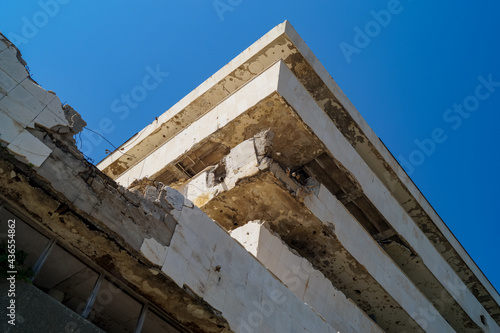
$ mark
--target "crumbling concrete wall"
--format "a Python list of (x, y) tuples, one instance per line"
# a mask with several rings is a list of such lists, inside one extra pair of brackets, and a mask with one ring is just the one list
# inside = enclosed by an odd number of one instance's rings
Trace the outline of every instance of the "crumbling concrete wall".
[[(395, 200), (400, 204), (437, 250), (496, 322), (500, 326), (500, 296), (486, 278), (412, 182), (398, 163), (375, 134), (289, 22), (285, 21), (260, 39), (221, 69), (138, 134), (132, 138), (99, 164), (102, 171), (115, 178), (127, 173), (127, 169), (137, 164), (143, 164), (131, 171), (137, 177), (138, 171), (155, 163), (154, 157), (146, 162), (145, 156), (158, 154), (157, 147), (186, 133), (179, 134), (191, 124), (215, 110), (217, 115), (209, 119), (208, 124), (222, 129), (223, 120), (242, 104), (247, 104), (259, 89), (266, 86), (267, 82), (259, 82), (258, 86), (253, 85), (264, 72), (280, 59), (297, 78), (317, 104), (328, 116), (355, 151), (389, 191)], [(176, 166), (172, 165), (168, 168), (170, 178), (157, 177), (170, 185), (183, 176), (182, 172), (175, 178)], [(163, 162), (171, 147), (164, 146), (164, 153), (159, 159)], [(487, 326), (476, 315), (474, 325)], [(268, 112), (260, 121), (266, 121), (272, 117), (273, 112)], [(426, 291), (426, 298), (435, 299), (432, 291)], [(196, 156), (197, 150), (184, 157), (188, 162), (191, 156)], [(198, 165), (195, 172), (189, 172), (189, 177), (201, 171)], [(379, 235), (384, 238), (390, 235), (383, 230)], [(154, 177), (152, 170), (145, 169), (147, 174)], [(227, 113), (218, 106), (227, 105)], [(120, 179), (128, 185), (129, 179)], [(134, 155), (136, 159), (130, 158), (130, 154)], [(455, 311), (447, 306), (449, 312)], [(127, 156), (123, 156), (123, 152), (128, 152)], [(184, 142), (191, 142), (184, 137)], [(208, 126), (206, 122), (200, 126)]]
[(232, 231), (230, 235), (236, 239), (274, 274), (299, 298), (309, 305), (329, 323), (344, 333), (369, 332), (384, 332), (364, 312), (360, 310), (354, 302), (333, 286), (331, 282), (319, 271), (314, 268), (308, 260), (300, 256), (283, 242), (278, 235), (273, 232), (267, 222), (253, 221)]
[(271, 144), (274, 134), (270, 129), (259, 133), (254, 137), (244, 141), (232, 149), (217, 165), (208, 167), (183, 185), (178, 188), (178, 191), (191, 200), (199, 207), (201, 207), (220, 193), (228, 190), (234, 188), (239, 180), (253, 176), (263, 169), (268, 168), (266, 153)]
[(195, 294), (220, 311), (222, 316), (227, 319), (232, 329), (239, 332), (338, 332), (338, 327), (334, 328), (322, 318), (319, 314), (306, 304), (273, 275), (242, 246), (231, 237), (228, 233), (188, 200), (179, 195), (175, 200), (177, 207), (183, 207), (181, 211), (174, 212), (174, 216), (179, 216), (179, 223), (172, 239), (162, 271), (169, 276), (180, 286), (188, 287)]
[[(238, 218), (258, 216), (262, 219), (267, 218), (275, 231), (279, 230), (280, 235), (287, 238), (287, 245), (297, 243), (296, 238), (290, 238), (291, 230), (316, 250), (312, 253), (308, 247), (302, 250), (308, 254), (307, 258), (316, 268), (322, 267), (325, 275), (327, 271), (321, 263), (327, 261), (332, 264), (338, 261), (329, 278), (352, 297), (356, 296), (350, 288), (358, 289), (361, 298), (356, 300), (357, 307), (362, 307), (367, 299), (374, 304), (362, 310), (377, 312), (377, 322), (384, 330), (391, 331), (398, 329), (390, 325), (399, 322), (397, 326), (416, 331), (420, 331), (419, 325), (426, 332), (453, 332), (452, 328), (423, 295), (389, 258), (371, 236), (338, 200), (322, 185), (310, 178), (305, 184), (301, 184), (269, 157), (263, 156), (258, 152), (270, 149), (271, 140), (260, 140), (259, 137), (269, 136), (269, 132), (262, 132), (236, 146), (220, 163), (225, 168), (225, 177), (220, 184), (210, 183), (211, 179), (216, 178), (215, 173), (224, 173), (219, 170), (219, 166), (207, 169), (181, 188), (189, 199), (212, 198), (202, 208), (226, 227), (235, 229), (224, 214), (224, 210), (238, 211)], [(255, 190), (261, 200), (270, 203), (264, 210), (261, 205), (253, 196), (245, 205), (241, 199), (251, 188)], [(317, 220), (333, 236), (326, 241), (316, 230), (312, 221)], [(289, 197), (277, 197), (277, 187), (289, 192)], [(428, 309), (424, 325), (418, 309)], [(353, 258), (348, 260), (338, 254), (345, 251)], [(363, 267), (366, 271), (351, 270), (344, 266), (355, 267)], [(298, 217), (289, 219), (293, 209)], [(317, 311), (325, 307), (319, 300)], [(280, 277), (282, 272), (273, 271), (272, 265), (269, 269)], [(234, 225), (246, 224), (249, 220), (241, 221)], [(347, 285), (351, 279), (360, 283)], [(395, 301), (390, 304), (385, 304), (391, 297)], [(363, 282), (369, 275), (375, 279)], [(359, 318), (353, 321), (355, 328)], [(280, 261), (290, 259), (279, 257)], [(306, 295), (297, 295), (303, 299)]]
[[(78, 133), (85, 124), (70, 107), (62, 107), (53, 93), (46, 92), (30, 79), (17, 49), (1, 35), (0, 72), (1, 110), (4, 121), (0, 122), (3, 144), (0, 148), (0, 198), (16, 212), (24, 214), (32, 225), (80, 257), (97, 265), (162, 310), (192, 332), (256, 332), (265, 331), (288, 332), (338, 332), (288, 289), (223, 229), (178, 192), (160, 183), (145, 187), (144, 193), (124, 189), (85, 160), (75, 146), (73, 135)], [(32, 100), (39, 95), (38, 102), (26, 102)], [(16, 126), (18, 132), (12, 132), (11, 126)]]
[[(195, 332), (220, 332), (229, 329), (229, 325), (213, 307), (176, 285), (167, 274), (159, 274), (164, 259), (157, 249), (168, 247), (177, 223), (171, 212), (175, 208), (165, 200), (159, 200), (157, 189), (148, 189), (144, 194), (125, 190), (91, 164), (86, 161), (76, 147), (73, 135), (81, 131), (85, 123), (75, 111), (68, 106), (63, 107), (55, 94), (44, 90), (31, 80), (19, 52), (4, 36), (0, 35), (0, 129), (2, 143), (0, 150), (0, 197), (14, 210), (27, 216), (33, 226), (82, 258), (97, 265), (163, 310), (181, 324)], [(160, 193), (169, 191), (160, 185)]]
[(74, 129), (73, 135), (86, 124), (69, 108), (63, 109), (59, 98), (52, 92), (44, 90), (33, 81), (25, 67), (26, 63), (21, 57), (19, 50), (0, 33), (0, 121), (1, 131), (0, 139), (9, 151), (23, 158), (26, 162), (38, 167), (42, 164), (51, 152), (51, 149), (39, 140), (35, 139), (29, 130), (39, 126), (49, 129), (65, 135)]

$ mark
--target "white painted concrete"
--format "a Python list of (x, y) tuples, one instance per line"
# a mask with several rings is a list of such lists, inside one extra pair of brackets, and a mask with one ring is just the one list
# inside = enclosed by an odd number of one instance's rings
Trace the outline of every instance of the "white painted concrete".
[(279, 67), (277, 63), (255, 79), (251, 81), (240, 90), (229, 97), (211, 111), (186, 128), (173, 138), (165, 143), (155, 151), (119, 177), (116, 181), (127, 188), (134, 180), (153, 175), (179, 156), (188, 151), (191, 147), (230, 122), (276, 90), (278, 81)]
[[(161, 126), (206, 93), (210, 91), (227, 76), (238, 68), (243, 68), (247, 64), (252, 64), (252, 71), (257, 72), (264, 70), (256, 65), (266, 61), (253, 61), (262, 56), (261, 52), (266, 48), (279, 40), (289, 42), (291, 46), (289, 52), (295, 53), (300, 52), (322, 80), (328, 89), (332, 92), (355, 122), (360, 132), (375, 149), (375, 153), (367, 144), (358, 144), (355, 148), (357, 152), (370, 167), (384, 185), (391, 189), (392, 195), (401, 203), (410, 199), (418, 203), (443, 235), (450, 243), (460, 258), (464, 260), (468, 267), (486, 289), (493, 299), (500, 305), (500, 296), (433, 209), (397, 162), (342, 91), (335, 81), (301, 38), (289, 22), (286, 21), (273, 29), (204, 82), (155, 121), (120, 147), (121, 153), (117, 151), (99, 164), (99, 168), (103, 170), (121, 156), (123, 152), (127, 152), (140, 142), (156, 131)], [(387, 163), (397, 176), (396, 180), (390, 179), (383, 163)], [(273, 61), (281, 57), (280, 52), (274, 54), (267, 54), (264, 56)], [(210, 103), (218, 104), (217, 96), (212, 96)], [(248, 80), (252, 75), (241, 76), (242, 80)], [(404, 192), (403, 185), (411, 194), (411, 198)], [(377, 158), (379, 153), (383, 159)]]
[[(406, 173), (393, 156), (383, 144), (355, 107), (321, 63), (291, 25), (286, 21), (285, 28), (285, 33), (313, 67), (316, 72), (321, 78), (329, 90), (333, 92), (335, 96), (353, 119), (370, 142), (377, 149), (375, 154), (372, 150), (361, 147), (356, 148), (357, 152), (367, 164), (369, 161), (371, 165), (377, 164), (377, 168), (371, 169), (388, 188), (393, 188), (399, 192), (402, 190), (397, 182), (401, 182), (409, 191), (415, 200), (430, 217), (438, 229), (450, 243), (455, 250), (466, 263), (468, 267), (499, 305), (500, 303), (500, 296), (447, 226)], [(384, 168), (381, 164), (382, 162), (377, 158), (376, 154), (377, 153), (381, 155), (383, 159), (397, 175), (397, 181), (393, 183), (390, 179), (384, 176)], [(406, 201), (406, 199), (400, 199), (399, 202)], [(393, 193), (397, 196), (399, 193)]]
[[(220, 311), (235, 332), (286, 332), (335, 333), (339, 330), (331, 326), (309, 306), (297, 297), (253, 256), (224, 230), (190, 202), (183, 201), (178, 223), (161, 271), (174, 280), (180, 287), (187, 286), (214, 308)], [(180, 207), (181, 195), (167, 195), (167, 201), (173, 206)], [(151, 256), (155, 261), (156, 255)]]
[(325, 215), (323, 222), (327, 225), (333, 224), (335, 228), (335, 235), (350, 254), (361, 264), (366, 268), (369, 273), (401, 306), (426, 332), (455, 332), (452, 328), (407, 277), (387, 255), (383, 249), (378, 245), (368, 233), (337, 199), (321, 184), (318, 196), (311, 194), (305, 197), (305, 205), (316, 215)]
[(333, 287), (332, 283), (319, 271), (313, 268), (311, 264), (292, 250), (275, 234), (263, 223), (259, 221), (252, 221), (232, 231), (231, 236), (237, 240), (251, 253), (270, 271), (281, 281), (300, 299), (307, 303), (331, 325), (343, 333), (368, 332), (384, 332), (351, 300), (346, 298), (344, 294)]
[(471, 292), (465, 285), (423, 233), (412, 220), (364, 161), (330, 120), (328, 116), (322, 111), (286, 65), (281, 63), (280, 82), (278, 86), (278, 93), (286, 99), (301, 118), (312, 130), (325, 145), (336, 159), (353, 174), (362, 187), (365, 194), (396, 231), (400, 235), (407, 241), (423, 260), (425, 264), (437, 279), (442, 281), (445, 288), (477, 324), (482, 327), (480, 319), (481, 314), (486, 317), (490, 328), (494, 331), (500, 331), (498, 326)]

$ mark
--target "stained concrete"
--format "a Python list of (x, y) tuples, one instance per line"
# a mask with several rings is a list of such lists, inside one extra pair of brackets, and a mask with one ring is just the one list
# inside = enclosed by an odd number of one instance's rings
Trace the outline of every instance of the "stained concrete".
[[(159, 117), (157, 122), (153, 123), (121, 146), (119, 151), (131, 153), (127, 158), (116, 152), (100, 163), (99, 167), (113, 178), (122, 177), (127, 171), (165, 143), (169, 142), (191, 123), (201, 117), (261, 74), (280, 58), (293, 73), (308, 92), (320, 109), (324, 111), (356, 152), (425, 235), (451, 268), (455, 271), (459, 278), (481, 303), (495, 321), (500, 325), (500, 297), (472, 260), (387, 149), (370, 128), (330, 75), (325, 69), (290, 24), (286, 22), (276, 27), (207, 80), (173, 107)], [(216, 154), (211, 156), (209, 164), (195, 159), (206, 153), (210, 154), (207, 150), (194, 153), (187, 160), (194, 162), (178, 161), (175, 167), (168, 167), (171, 173), (178, 173), (175, 177), (162, 179), (167, 183), (173, 184), (184, 175), (190, 178), (201, 170), (198, 164), (213, 165), (227, 153), (227, 148), (220, 146), (213, 148)], [(380, 233), (381, 239), (388, 235), (395, 235), (389, 230), (384, 230)], [(186, 164), (196, 168), (194, 174), (184, 168)]]
[[(55, 299), (48, 295), (29, 283), (16, 281), (16, 294), (15, 325), (8, 324), (7, 320), (8, 316), (3, 315), (0, 324), (0, 330), (5, 333), (26, 332), (69, 332), (92, 333), (105, 333), (103, 331), (68, 308), (61, 304)], [(7, 296), (9, 288), (7, 283), (2, 282), (0, 285), (0, 303), (3, 305), (8, 303), (10, 299)], [(2, 315), (5, 311), (2, 308)]]
[[(75, 111), (31, 80), (18, 50), (0, 35), (0, 111), (3, 147), (0, 151), (0, 199), (46, 236), (53, 237), (82, 260), (108, 272), (183, 327), (194, 332), (254, 331), (315, 332), (370, 330), (430, 332), (498, 332), (498, 295), (415, 187), (287, 21), (253, 45), (163, 115), (99, 164), (103, 173), (83, 159), (72, 138), (86, 125)], [(283, 258), (259, 259), (258, 251), (251, 254), (226, 233), (256, 219), (269, 221), (269, 229), (281, 238)], [(287, 264), (296, 260), (306, 263), (312, 287), (295, 290), (279, 277)], [(336, 312), (325, 311), (329, 300), (318, 291), (330, 286), (348, 298), (338, 300)], [(356, 311), (342, 313), (348, 306), (356, 306)]]
[[(445, 262), (418, 227), (400, 206), (384, 185), (356, 152), (344, 135), (321, 109), (284, 62), (279, 61), (219, 104), (210, 112), (204, 115), (125, 173), (117, 180), (128, 185), (132, 179), (144, 176), (164, 180), (164, 175), (169, 174), (172, 167), (203, 147), (218, 147), (223, 144), (224, 149), (219, 149), (219, 163), (211, 167), (199, 157), (200, 163), (182, 167), (186, 172), (183, 177), (169, 179), (186, 195), (199, 205), (213, 218), (229, 229), (230, 225), (223, 223), (223, 218), (231, 220), (233, 225), (243, 224), (248, 217), (266, 219), (266, 216), (254, 216), (254, 211), (263, 211), (269, 215), (277, 209), (261, 199), (267, 181), (273, 184), (273, 180), (259, 178), (260, 183), (246, 182), (241, 178), (248, 178), (260, 171), (258, 156), (248, 157), (243, 152), (255, 153), (256, 144), (246, 143), (244, 148), (239, 143), (267, 128), (274, 133), (272, 143), (267, 152), (272, 161), (281, 168), (303, 176), (302, 181), (312, 174), (329, 189), (356, 218), (377, 242), (395, 242), (410, 250), (412, 256), (420, 257), (422, 263), (409, 270), (392, 251), (385, 251), (386, 255), (393, 256), (397, 265), (409, 275), (410, 281), (434, 304), (425, 306), (437, 311), (457, 329), (478, 332), (484, 327), (481, 317), (489, 318), (488, 326), (497, 327), (489, 315), (452, 269)], [(221, 182), (207, 189), (205, 177), (224, 178)], [(231, 190), (238, 181), (240, 190), (229, 197), (220, 194), (225, 190)], [(269, 202), (282, 201), (286, 199), (275, 194), (276, 198), (270, 197)], [(213, 206), (226, 200), (233, 200), (231, 205)], [(305, 219), (300, 212), (295, 214), (296, 221), (300, 222)], [(282, 211), (293, 212), (295, 204), (291, 204)], [(246, 202), (257, 202), (248, 212)], [(440, 306), (442, 297), (447, 297), (447, 306)], [(223, 153), (229, 150), (229, 154), (225, 158)], [(380, 308), (372, 304), (369, 309)]]
[(324, 318), (341, 332), (349, 333), (360, 332), (383, 332), (381, 328), (364, 312), (360, 310), (354, 302), (346, 297), (343, 293), (334, 287), (331, 282), (319, 271), (313, 268), (308, 260), (299, 256), (297, 252), (287, 246), (271, 229), (269, 223), (261, 221), (251, 221), (243, 226), (232, 230), (231, 236), (237, 240), (272, 272), (298, 297), (308, 304)]
[[(47, 150), (40, 163), (34, 164), (30, 154), (19, 154), (9, 148), (0, 147), (0, 200), (12, 213), (49, 238), (56, 239), (59, 245), (90, 266), (107, 274), (163, 313), (178, 326), (190, 332), (244, 332), (267, 331), (292, 332), (334, 332), (338, 331), (293, 293), (235, 240), (223, 228), (177, 191), (156, 181), (145, 182), (135, 190), (128, 190), (116, 183), (83, 158), (76, 148), (73, 135), (81, 131), (82, 121), (68, 121), (80, 117), (72, 108), (64, 107), (64, 114), (67, 121), (50, 127), (36, 121), (22, 130), (30, 133), (24, 142), (26, 148), (42, 144)], [(28, 112), (29, 105), (11, 104), (3, 111), (12, 120), (16, 113)], [(14, 77), (16, 66), (6, 69)], [(1, 123), (2, 132), (7, 129), (8, 123)], [(2, 84), (2, 89), (9, 90)]]
[[(328, 191), (319, 184), (317, 191), (300, 184), (276, 163), (269, 158), (262, 158), (260, 163), (256, 165), (254, 161), (258, 160), (255, 145), (255, 139), (249, 139), (235, 148), (222, 162), (226, 169), (225, 180), (211, 188), (208, 181), (216, 168), (208, 169), (180, 188), (186, 196), (196, 202), (202, 203), (199, 198), (203, 198), (202, 210), (229, 230), (233, 230), (253, 219), (264, 219), (269, 222), (271, 229), (282, 237), (285, 242), (309, 261), (330, 280), (332, 284), (355, 302), (357, 306), (370, 315), (375, 315), (378, 324), (387, 332), (398, 331), (404, 329), (417, 331), (418, 307), (428, 309), (434, 319), (432, 326), (423, 328), (430, 332), (434, 330), (438, 332), (453, 331), (426, 299), (387, 257), (382, 249), (336, 199), (326, 204), (314, 199), (317, 195), (323, 197)], [(376, 266), (369, 265), (380, 265), (385, 271), (377, 270)], [(243, 173), (233, 171), (234, 166)], [(393, 280), (389, 280), (387, 276), (392, 276)], [(332, 206), (339, 205), (338, 209)]]

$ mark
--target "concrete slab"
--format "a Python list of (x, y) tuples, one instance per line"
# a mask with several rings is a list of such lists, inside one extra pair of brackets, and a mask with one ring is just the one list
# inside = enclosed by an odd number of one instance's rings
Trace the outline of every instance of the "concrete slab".
[[(353, 315), (338, 317), (334, 321), (332, 316), (327, 322), (342, 332), (360, 332), (361, 324), (365, 327), (366, 331), (375, 332), (384, 332), (373, 321), (352, 302), (349, 302), (343, 293), (335, 289), (329, 280), (325, 278), (323, 274), (305, 263), (304, 259), (292, 252), (284, 242), (270, 230), (266, 223), (258, 221), (252, 221), (239, 228), (232, 230), (231, 236), (237, 240), (260, 261), (288, 287), (294, 294), (308, 304), (325, 319), (331, 313), (336, 313), (342, 316), (342, 312), (351, 313), (355, 314), (358, 320), (353, 320)], [(284, 251), (288, 252), (286, 256), (289, 258), (284, 265), (289, 268), (285, 271), (279, 272), (272, 262), (267, 259), (275, 253), (279, 258)], [(337, 299), (326, 308), (326, 301), (327, 295), (337, 293)], [(273, 248), (269, 254), (263, 241), (267, 241), (271, 240)], [(252, 243), (258, 243), (260, 246), (254, 247)], [(307, 273), (307, 279), (303, 279), (304, 273)], [(314, 295), (314, 298), (308, 298), (308, 295)]]
[[(154, 150), (156, 145), (177, 135), (190, 124), (195, 121), (256, 77), (263, 74), (269, 66), (281, 59), (313, 98), (315, 102), (329, 117), (356, 152), (395, 199), (405, 210), (417, 226), (426, 232), (425, 236), (430, 237), (432, 246), (436, 248), (448, 263), (495, 319), (500, 324), (500, 297), (445, 225), (385, 147), (380, 141), (332, 78), (293, 28), (287, 21), (272, 30), (211, 77), (173, 107), (158, 118), (157, 122), (153, 123), (123, 145), (119, 149), (135, 156), (134, 161), (126, 161), (117, 151), (99, 164), (99, 168), (115, 179), (133, 165), (139, 163)], [(238, 101), (238, 106), (244, 108), (248, 102), (244, 97)], [(228, 116), (220, 112), (217, 117), (224, 119)]]

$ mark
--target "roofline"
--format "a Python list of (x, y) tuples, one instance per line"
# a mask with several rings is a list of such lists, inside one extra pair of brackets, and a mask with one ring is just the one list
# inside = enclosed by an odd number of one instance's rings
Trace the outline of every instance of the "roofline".
[[(160, 128), (160, 126), (172, 118), (194, 101), (208, 91), (229, 74), (248, 61), (259, 52), (278, 38), (284, 35), (292, 42), (328, 88), (338, 100), (359, 130), (365, 137), (375, 151), (368, 151), (356, 149), (358, 153), (367, 163), (380, 180), (388, 187), (388, 182), (382, 175), (381, 171), (372, 167), (374, 161), (385, 170), (396, 175), (400, 187), (406, 190), (427, 215), (435, 226), (480, 282), (496, 303), (500, 305), (500, 296), (496, 290), (438, 214), (387, 148), (376, 135), (352, 103), (288, 21), (284, 22), (275, 27), (245, 50), (160, 116), (152, 123), (128, 140), (112, 153), (97, 164), (98, 169), (103, 170), (132, 148), (146, 138)], [(383, 159), (377, 158), (377, 152)]]

